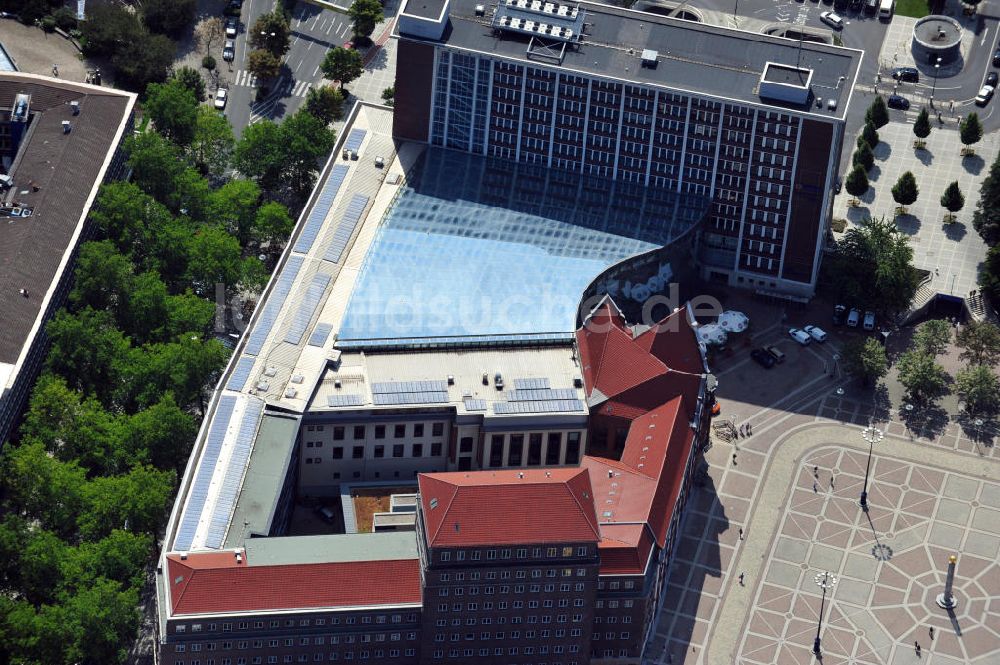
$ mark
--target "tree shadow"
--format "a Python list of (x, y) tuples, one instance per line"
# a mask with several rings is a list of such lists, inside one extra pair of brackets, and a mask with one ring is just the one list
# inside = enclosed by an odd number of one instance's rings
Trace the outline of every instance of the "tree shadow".
[[(870, 182), (874, 182), (878, 180), (882, 174), (881, 168), (876, 164), (868, 171), (868, 178)], [(874, 193), (872, 193), (872, 197), (874, 198)]]
[(896, 215), (895, 222), (898, 229), (909, 235), (915, 235), (918, 233), (921, 226), (921, 220), (911, 213)]
[(983, 169), (985, 165), (985, 162), (983, 158), (977, 154), (964, 157), (963, 156), (962, 163), (964, 169), (971, 174), (978, 175)]
[(887, 422), (891, 419), (892, 406), (892, 402), (886, 385), (879, 383), (872, 392), (872, 411), (871, 416), (872, 422)]
[(930, 166), (934, 159), (934, 154), (929, 150), (925, 148), (921, 149), (915, 149), (915, 155), (920, 162), (925, 166)]
[(899, 415), (909, 431), (916, 436), (931, 439), (935, 439), (942, 433), (950, 421), (948, 413), (937, 403), (915, 403), (912, 410), (907, 410), (904, 406), (900, 408)]
[(873, 153), (876, 159), (880, 161), (887, 161), (892, 153), (892, 148), (886, 141), (880, 141), (873, 150)]
[(366, 62), (365, 67), (366, 70), (385, 70), (389, 65), (389, 57), (387, 51), (384, 47), (380, 47), (372, 46), (376, 50), (370, 59)]
[[(858, 224), (871, 217), (871, 211), (867, 206), (862, 205), (847, 208), (846, 218), (853, 223)], [(874, 194), (870, 197), (874, 200)], [(859, 197), (863, 200), (864, 197)]]
[(963, 410), (954, 418), (961, 428), (964, 435), (975, 443), (981, 454), (987, 449), (992, 448), (995, 444), (995, 440), (1000, 428), (996, 415), (987, 415), (973, 416)]
[(943, 228), (945, 236), (950, 240), (958, 242), (962, 240), (968, 233), (968, 228), (964, 223), (955, 221), (949, 224), (945, 224)]

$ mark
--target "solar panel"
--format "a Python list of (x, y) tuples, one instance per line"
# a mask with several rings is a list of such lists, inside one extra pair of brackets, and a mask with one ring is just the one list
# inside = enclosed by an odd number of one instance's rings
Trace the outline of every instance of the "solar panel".
[(447, 382), (444, 380), (422, 380), (420, 381), (384, 382), (377, 382), (372, 385), (372, 393), (405, 393), (436, 392), (447, 391)]
[(333, 407), (364, 406), (365, 400), (362, 395), (352, 394), (339, 394), (335, 395), (328, 395), (327, 398), (328, 406)]
[(538, 389), (546, 389), (550, 388), (550, 380), (547, 378), (514, 378), (513, 383), (515, 389), (523, 390)]
[(355, 194), (348, 205), (337, 227), (324, 255), (324, 259), (339, 264), (344, 251), (354, 232), (369, 201), (369, 197), (359, 194)]
[(221, 488), (219, 489), (205, 541), (206, 546), (210, 548), (219, 548), (222, 544), (242, 481), (257, 429), (257, 425), (263, 406), (263, 400), (252, 399), (248, 401), (241, 420), (240, 428), (233, 446)]
[(243, 390), (248, 379), (256, 358), (244, 355), (240, 358), (232, 372), (226, 386), (227, 389), (239, 392)]
[(295, 345), (299, 344), (331, 279), (329, 275), (315, 274), (294, 315), (289, 329), (286, 334), (284, 340)]
[(323, 223), (331, 208), (334, 200), (348, 172), (348, 165), (337, 165), (333, 168), (319, 195), (316, 199), (297, 240), (293, 251), (304, 254), (309, 252), (322, 227)]
[(515, 414), (538, 413), (573, 411), (584, 411), (583, 402), (577, 399), (571, 400), (556, 400), (534, 401), (512, 402), (502, 402), (494, 403), (494, 412), (497, 414)]
[(332, 324), (320, 322), (315, 327), (308, 341), (309, 346), (324, 347), (333, 328)]
[(508, 401), (514, 402), (529, 401), (562, 400), (575, 399), (578, 393), (573, 389), (554, 389), (547, 388), (543, 389), (520, 389), (512, 391), (508, 394)]
[(252, 356), (259, 355), (265, 341), (272, 328), (302, 265), (303, 258), (298, 256), (291, 256), (278, 278), (272, 291), (268, 296), (265, 307), (255, 324), (247, 343), (245, 353)]
[(464, 404), (467, 411), (486, 411), (487, 407), (487, 403), (485, 399), (465, 398), (464, 400)]
[(179, 550), (190, 549), (208, 493), (211, 482), (230, 420), (236, 403), (236, 396), (223, 396), (219, 401), (206, 438), (200, 463), (187, 497), (185, 508), (174, 542), (174, 549)]
[(356, 151), (359, 149), (366, 135), (366, 131), (362, 129), (352, 129), (347, 138), (344, 145), (345, 149)]
[(445, 391), (439, 392), (435, 391), (433, 392), (407, 392), (385, 393), (377, 393), (373, 394), (373, 403), (377, 405), (425, 404), (447, 402), (449, 394)]

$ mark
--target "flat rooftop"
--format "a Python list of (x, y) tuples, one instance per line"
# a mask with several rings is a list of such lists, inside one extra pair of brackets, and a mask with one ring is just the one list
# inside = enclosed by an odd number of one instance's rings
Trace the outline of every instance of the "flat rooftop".
[[(0, 394), (7, 383), (12, 382), (21, 359), (38, 329), (59, 279), (69, 267), (69, 258), (78, 242), (83, 223), (129, 121), (136, 96), (131, 93), (28, 74), (0, 71), (0, 121), (7, 122), (17, 94), (30, 94), (30, 119), (15, 157), (0, 169), (14, 178), (12, 188), (0, 190), (0, 311), (4, 314), (0, 332), (0, 380)], [(30, 209), (30, 216), (13, 216), (12, 208)], [(79, 102), (79, 115), (72, 115), (71, 101)], [(62, 121), (71, 121), (71, 132), (64, 133)]]
[[(549, 66), (569, 72), (579, 72), (615, 80), (628, 80), (717, 98), (811, 113), (820, 117), (843, 119), (863, 55), (860, 51), (811, 42), (804, 42), (677, 19), (590, 2), (572, 3), (586, 13), (586, 29), (579, 44), (567, 47), (560, 63), (556, 65), (549, 57), (528, 59), (527, 50), (531, 36), (510, 31), (494, 32), (491, 25), (498, 3), (479, 0), (450, 0), (450, 29), (445, 31), (442, 41), (452, 47), (522, 61), (533, 66)], [(812, 87), (813, 99), (803, 104), (760, 99), (758, 85), (765, 63), (771, 61), (814, 70)], [(642, 66), (641, 53), (646, 49), (658, 51), (656, 67)], [(476, 16), (475, 6), (485, 5), (485, 16)], [(837, 102), (833, 111), (825, 104), (830, 98)], [(418, 6), (430, 0), (409, 0)], [(824, 100), (821, 107), (815, 103), (818, 98)]]
[(262, 538), (247, 539), (245, 546), (246, 558), (248, 566), (263, 566), (297, 564), (338, 563), (369, 561), (414, 559), (418, 558), (417, 542), (411, 532), (382, 532), (376, 533)]
[(697, 197), (436, 148), (428, 148), (408, 175), (409, 181), (375, 237), (350, 298), (336, 342), (340, 349), (396, 343), (417, 345), (438, 342), (569, 339), (576, 326), (579, 303), (584, 290), (605, 269), (629, 257), (666, 245), (691, 230), (707, 209), (707, 199)]

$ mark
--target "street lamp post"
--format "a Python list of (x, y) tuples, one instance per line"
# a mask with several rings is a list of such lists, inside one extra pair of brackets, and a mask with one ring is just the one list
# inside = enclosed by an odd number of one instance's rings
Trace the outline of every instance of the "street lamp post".
[(862, 436), (869, 444), (869, 448), (863, 489), (860, 498), (860, 506), (864, 512), (868, 512), (867, 491), (872, 451), (874, 443), (882, 441), (883, 433), (871, 424), (862, 431)]
[(817, 656), (821, 656), (821, 628), (825, 605), (825, 599), (827, 590), (832, 588), (837, 582), (837, 578), (828, 571), (814, 575), (814, 581), (822, 590), (821, 605), (818, 618), (817, 632), (815, 637), (812, 651)]
[(936, 89), (936, 82), (938, 77), (939, 69), (941, 61), (941, 57), (937, 57), (934, 67), (934, 79), (932, 87), (932, 93), (930, 99), (930, 104), (933, 109), (934, 107), (934, 97)]

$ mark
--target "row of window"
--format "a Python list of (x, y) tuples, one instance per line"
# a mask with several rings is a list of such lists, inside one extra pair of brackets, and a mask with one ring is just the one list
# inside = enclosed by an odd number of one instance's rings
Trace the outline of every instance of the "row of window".
[[(418, 443), (411, 444), (410, 458), (419, 458), (423, 457), (425, 448), (424, 444)], [(391, 451), (391, 456), (395, 458), (401, 458), (406, 457), (405, 450), (406, 444), (393, 444)], [(443, 444), (439, 442), (430, 443), (430, 457), (441, 457), (443, 450)], [(351, 449), (351, 459), (365, 459), (365, 446), (353, 446)], [(386, 451), (384, 445), (374, 445), (372, 451), (373, 457), (377, 459), (384, 458)], [(334, 446), (332, 450), (332, 459), (344, 459), (345, 453), (345, 447), (339, 446)]]
[[(473, 657), (476, 650), (471, 648), (462, 650), (456, 649), (452, 649), (448, 651), (448, 658)], [(535, 647), (508, 647), (505, 654), (515, 656), (521, 653), (527, 655), (531, 655), (535, 653)], [(579, 649), (578, 645), (571, 645), (567, 647), (560, 645), (551, 646), (551, 652), (554, 654), (562, 654), (568, 649), (568, 653), (578, 653)], [(503, 656), (506, 650), (501, 647), (495, 647), (492, 651), (494, 656)], [(546, 646), (540, 646), (536, 648), (539, 655), (546, 655), (549, 651), (550, 647)], [(433, 651), (433, 659), (444, 659), (444, 650), (440, 650)], [(480, 656), (490, 656), (490, 649), (486, 648), (482, 648), (478, 650)], [(575, 665), (576, 661), (570, 661), (570, 665)], [(545, 665), (543, 662), (537, 665)]]
[[(528, 558), (528, 548), (501, 548), (486, 550), (486, 560), (492, 560), (496, 559), (507, 560), (512, 558), (521, 559)], [(549, 558), (560, 557), (565, 558), (574, 556), (574, 549), (571, 545), (560, 547), (548, 547), (544, 549), (544, 557)], [(457, 561), (466, 561), (466, 550), (444, 550), (439, 553), (439, 560), (443, 562), (451, 561), (453, 552)], [(585, 557), (590, 555), (590, 548), (586, 546), (577, 546), (576, 551), (576, 557)], [(531, 547), (531, 558), (536, 559), (543, 557), (543, 547)], [(482, 550), (472, 550), (469, 554), (469, 560), (476, 561), (482, 558)]]
[[(266, 657), (266, 663), (270, 664), (299, 662), (299, 663), (328, 661), (333, 662), (341, 660), (352, 662), (355, 658), (355, 652), (349, 651), (343, 653), (335, 652), (323, 653), (301, 654), (296, 657), (289, 655), (282, 656), (280, 662), (278, 656), (272, 655)], [(365, 661), (373, 657), (377, 659), (385, 658), (387, 653), (389, 658), (400, 658), (401, 656), (409, 658), (415, 657), (416, 653), (415, 649), (400, 650), (396, 649), (386, 651), (380, 649), (375, 651), (363, 650), (357, 652), (358, 660)], [(237, 657), (234, 665), (262, 665), (265, 661), (263, 656), (249, 657)], [(202, 665), (202, 661), (198, 659), (188, 661), (175, 660), (173, 665)], [(233, 658), (221, 658), (217, 665), (233, 665)], [(216, 665), (216, 659), (210, 658), (205, 661), (203, 665)]]
[[(410, 427), (405, 423), (393, 424), (393, 438), (406, 438), (408, 430), (412, 438), (421, 438), (425, 436), (425, 423), (413, 423)], [(367, 425), (353, 425), (352, 430), (352, 439), (357, 440), (364, 440), (366, 436)], [(347, 427), (343, 426), (332, 426), (332, 434), (335, 441), (345, 440)], [(387, 425), (380, 424), (373, 426), (374, 439), (385, 439), (387, 434)], [(431, 436), (439, 437), (444, 435), (444, 423), (440, 422), (431, 423)], [(307, 425), (306, 432), (323, 432), (327, 427), (323, 425)]]
[[(357, 615), (346, 617), (333, 617), (329, 618), (319, 617), (314, 619), (304, 618), (297, 621), (293, 619), (278, 620), (273, 618), (267, 622), (263, 620), (254, 620), (251, 627), (255, 630), (264, 629), (266, 624), (269, 628), (282, 628), (320, 626), (355, 625), (359, 623)], [(398, 624), (404, 622), (404, 616), (400, 614), (384, 615), (369, 615), (360, 616), (362, 625), (369, 625)], [(209, 632), (216, 632), (220, 624), (213, 622), (204, 624), (199, 622), (190, 624), (192, 633)], [(233, 632), (234, 626), (238, 630), (248, 630), (251, 626), (251, 621), (241, 621), (237, 622), (225, 622), (221, 623), (222, 632)], [(188, 624), (178, 623), (173, 625), (175, 633), (187, 633)], [(410, 623), (417, 621), (416, 614), (410, 613), (405, 616), (405, 622)]]

